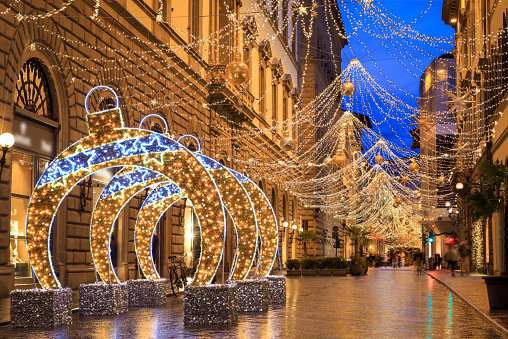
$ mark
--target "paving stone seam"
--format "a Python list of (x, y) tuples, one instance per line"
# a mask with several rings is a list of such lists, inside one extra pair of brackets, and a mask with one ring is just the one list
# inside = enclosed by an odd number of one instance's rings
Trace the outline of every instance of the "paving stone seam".
[(493, 324), (502, 335), (506, 338), (508, 338), (508, 329), (507, 329), (497, 322), (492, 318), (480, 310), (464, 297), (461, 295), (447, 284), (443, 281), (436, 277), (430, 274), (425, 271), (423, 271), (424, 273), (438, 282), (444, 286), (468, 305), (477, 313), (482, 316), (488, 321)]

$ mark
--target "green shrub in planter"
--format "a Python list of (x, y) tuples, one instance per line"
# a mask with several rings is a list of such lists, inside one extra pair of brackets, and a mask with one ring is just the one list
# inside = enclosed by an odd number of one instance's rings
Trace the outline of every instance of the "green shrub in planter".
[(313, 258), (303, 258), (305, 259), (301, 259), (301, 268), (305, 270), (308, 270), (317, 269), (317, 260)]
[(316, 268), (319, 269), (325, 269), (329, 267), (326, 267), (326, 259), (329, 259), (327, 258), (319, 258), (315, 259), (316, 261)]
[(339, 259), (338, 258), (328, 257), (327, 258), (323, 258), (323, 269), (334, 269), (335, 263), (335, 259)]
[(359, 264), (362, 265), (363, 268), (366, 268), (367, 266), (367, 261), (365, 257), (360, 257), (359, 260)]
[(286, 268), (289, 270), (296, 270), (300, 269), (300, 260), (296, 259), (290, 259), (286, 261)]
[(351, 261), (343, 258), (332, 258), (336, 260), (334, 260), (334, 269), (346, 269), (350, 267)]

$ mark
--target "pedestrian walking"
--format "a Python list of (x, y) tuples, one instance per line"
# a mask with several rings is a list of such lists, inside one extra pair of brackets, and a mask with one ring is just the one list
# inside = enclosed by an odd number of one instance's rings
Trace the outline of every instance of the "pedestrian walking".
[(447, 254), (446, 252), (445, 258), (447, 261), (453, 277), (454, 276), (455, 276), (454, 272), (456, 268), (457, 262), (459, 258), (459, 255), (458, 250), (456, 244), (455, 246), (451, 245), (448, 249)]
[(440, 269), (441, 267), (441, 261), (442, 259), (439, 253), (436, 253), (434, 256), (435, 267), (436, 269)]
[(414, 254), (413, 259), (415, 265), (417, 270), (417, 274), (421, 274), (422, 270), (422, 267), (423, 253), (418, 249), (416, 253)]
[(464, 275), (464, 271), (467, 275), (469, 275), (470, 267), (470, 261), (471, 249), (467, 241), (462, 241), (459, 246), (458, 250), (460, 255), (461, 273), (461, 275)]

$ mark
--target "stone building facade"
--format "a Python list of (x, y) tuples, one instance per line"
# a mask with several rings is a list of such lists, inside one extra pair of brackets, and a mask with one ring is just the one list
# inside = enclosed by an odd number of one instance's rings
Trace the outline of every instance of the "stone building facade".
[[(1, 17), (0, 46), (0, 110), (3, 116), (2, 132), (13, 132), (16, 141), (7, 158), (0, 180), (0, 293), (5, 294), (13, 289), (33, 286), (26, 248), (24, 220), (31, 191), (48, 162), (67, 147), (88, 134), (85, 119), (85, 96), (96, 85), (108, 85), (118, 93), (125, 123), (130, 127), (137, 127), (145, 116), (152, 113), (162, 116), (169, 126), (169, 133), (176, 138), (190, 134), (198, 139), (203, 153), (248, 176), (260, 185), (272, 203), (280, 224), (285, 220), (293, 220), (301, 225), (302, 220), (308, 220), (311, 226), (318, 217), (308, 213), (295, 197), (278, 188), (277, 182), (264, 174), (263, 161), (278, 161), (294, 156), (299, 146), (288, 152), (281, 151), (280, 142), (285, 136), (297, 139), (298, 129), (287, 129), (281, 121), (294, 121), (302, 77), (301, 23), (295, 19), (285, 28), (283, 17), (294, 8), (289, 1), (269, 3), (252, 1), (170, 1), (132, 0), (102, 1), (97, 8), (94, 1), (76, 0), (60, 12), (61, 1), (20, 1), (12, 10), (0, 4)], [(52, 227), (51, 244), (53, 265), (62, 285), (74, 288), (81, 283), (95, 281), (89, 238), (91, 212), (101, 189), (114, 172), (104, 171), (77, 185), (61, 205)], [(167, 256), (189, 254), (185, 260), (190, 267), (199, 247), (194, 240), (197, 232), (191, 207), (183, 201), (167, 211), (159, 222), (154, 257), (161, 276), (167, 276)], [(141, 194), (132, 200), (119, 216), (114, 233), (116, 242), (112, 258), (121, 281), (139, 276), (136, 264), (133, 235), (137, 212), (145, 195)], [(243, 88), (224, 81), (225, 66), (235, 58), (235, 54), (249, 66), (249, 80)], [(313, 92), (303, 95), (302, 105), (326, 86), (332, 78), (313, 61), (315, 69), (303, 90)], [(334, 55), (334, 70), (340, 70), (340, 50), (344, 43), (333, 31), (334, 46), (328, 45), (324, 22), (317, 25), (316, 33), (326, 42), (318, 47)], [(299, 256), (298, 247), (287, 232), (280, 231), (282, 260)], [(224, 258), (226, 273), (233, 259), (235, 247), (232, 224), (229, 220)], [(92, 96), (90, 106), (96, 110), (110, 107), (111, 99), (106, 96)], [(160, 129), (163, 124), (156, 118), (149, 118), (143, 128)], [(192, 151), (199, 147), (193, 139), (186, 138), (181, 141)], [(258, 7), (266, 20), (248, 14)], [(225, 28), (234, 16), (236, 29)], [(18, 21), (17, 12), (29, 16)], [(45, 19), (43, 13), (55, 13)], [(339, 18), (338, 9), (332, 14)]]
[[(455, 47), (457, 96), (474, 102), (466, 105), (467, 109), (459, 109), (454, 114), (457, 126), (458, 141), (457, 146), (461, 154), (456, 165), (457, 170), (454, 176), (454, 183), (470, 181), (479, 183), (481, 175), (477, 166), (483, 161), (501, 161), (506, 165), (508, 158), (508, 142), (506, 138), (508, 131), (508, 96), (508, 3), (502, 1), (443, 0), (442, 20), (455, 29)], [(472, 263), (478, 271), (498, 274), (508, 269), (508, 255), (506, 217), (506, 210), (496, 212), (486, 221), (473, 221), (470, 214), (463, 203), (470, 193), (470, 189), (466, 186), (458, 193), (459, 225), (459, 235), (461, 239), (468, 240), (473, 247)]]

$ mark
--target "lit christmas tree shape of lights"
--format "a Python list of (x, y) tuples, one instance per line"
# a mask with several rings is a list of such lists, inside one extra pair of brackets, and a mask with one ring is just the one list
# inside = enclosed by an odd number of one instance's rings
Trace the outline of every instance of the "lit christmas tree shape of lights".
[(129, 201), (140, 192), (150, 186), (168, 180), (165, 176), (142, 167), (127, 166), (113, 176), (113, 177), (103, 189), (94, 207), (90, 229), (90, 239), (91, 251), (94, 262), (95, 268), (101, 280), (107, 283), (120, 283), (120, 281), (115, 273), (110, 255), (110, 243), (114, 225), (120, 213)]
[(159, 279), (160, 277), (154, 264), (152, 256), (152, 242), (153, 236), (157, 223), (167, 209), (168, 209), (176, 202), (185, 196), (183, 192), (177, 185), (171, 183), (156, 188), (148, 195), (139, 211), (135, 228), (135, 251), (139, 266), (144, 275), (148, 279)]
[(259, 233), (261, 240), (260, 262), (261, 274), (264, 277), (270, 275), (271, 270), (276, 259), (278, 242), (278, 226), (276, 217), (270, 202), (261, 189), (252, 181), (242, 174), (231, 169), (228, 169), (241, 183), (249, 195), (255, 209)]
[[(70, 146), (53, 160), (41, 176), (35, 187), (31, 197), (27, 213), (26, 229), (28, 254), (35, 274), (41, 285), (45, 289), (62, 287), (53, 270), (50, 249), (50, 237), (52, 225), (59, 205), (76, 184), (94, 172), (105, 168), (121, 166), (141, 166), (164, 175), (177, 184), (192, 202), (201, 225), (203, 234), (201, 243), (202, 249), (200, 264), (197, 269), (194, 284), (200, 286), (211, 282), (222, 257), (222, 242), (224, 238), (225, 215), (219, 193), (213, 179), (192, 153), (180, 144), (164, 135), (145, 130), (125, 127), (123, 121), (118, 99), (115, 94), (117, 104), (115, 108), (90, 114), (87, 105), (88, 97), (97, 87), (114, 91), (105, 86), (98, 86), (88, 93), (85, 103), (89, 135)], [(96, 236), (108, 237), (108, 233)]]

